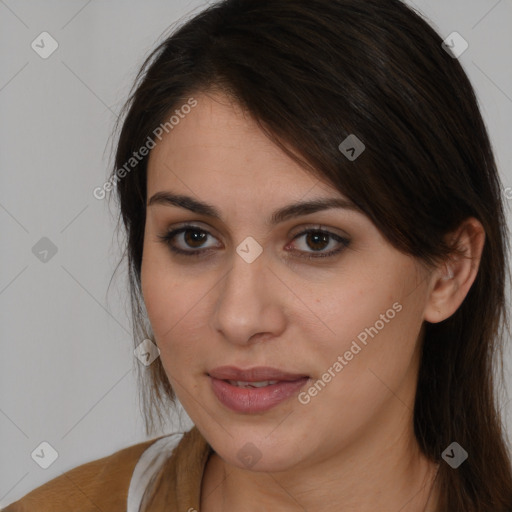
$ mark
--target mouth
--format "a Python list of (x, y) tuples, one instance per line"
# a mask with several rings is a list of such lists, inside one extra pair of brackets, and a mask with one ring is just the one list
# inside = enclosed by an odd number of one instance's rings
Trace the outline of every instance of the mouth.
[(277, 381), (278, 382), (285, 381), (283, 382), (295, 381), (309, 376), (305, 374), (287, 372), (280, 369), (269, 367), (255, 367), (247, 369), (242, 369), (232, 366), (222, 366), (212, 369), (208, 374), (210, 377), (235, 383), (238, 382), (252, 384), (258, 384)]
[(275, 380), (271, 381), (267, 380), (268, 381), (258, 381), (254, 382), (242, 381), (228, 380), (224, 380), (224, 382), (227, 382), (232, 385), (235, 386), (243, 388), (257, 388), (266, 387), (270, 385), (274, 385), (282, 381)]
[(208, 373), (211, 383), (211, 389), (221, 404), (233, 411), (240, 413), (251, 414), (264, 412), (274, 407), (295, 395), (310, 381), (310, 377), (306, 375), (286, 372), (274, 368), (260, 367), (244, 370), (233, 367), (219, 367)]

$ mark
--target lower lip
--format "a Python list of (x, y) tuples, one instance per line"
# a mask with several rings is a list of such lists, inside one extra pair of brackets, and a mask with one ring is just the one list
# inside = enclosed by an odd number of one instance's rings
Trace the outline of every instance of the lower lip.
[(233, 385), (226, 381), (210, 377), (212, 388), (214, 393), (220, 402), (231, 410), (242, 413), (254, 413), (263, 412), (268, 410), (292, 396), (298, 393), (301, 388), (309, 381), (308, 376), (295, 381), (282, 381), (275, 384), (259, 388), (244, 388)]

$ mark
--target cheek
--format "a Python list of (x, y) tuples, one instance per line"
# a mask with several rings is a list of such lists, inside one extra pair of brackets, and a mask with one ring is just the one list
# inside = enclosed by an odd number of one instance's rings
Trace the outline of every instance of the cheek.
[(171, 338), (176, 330), (179, 330), (184, 318), (191, 309), (189, 297), (185, 286), (168, 273), (161, 273), (154, 267), (144, 272), (142, 279), (142, 290), (149, 320), (157, 342), (162, 345)]
[(157, 341), (161, 341), (162, 336), (169, 332), (178, 321), (184, 302), (183, 298), (187, 292), (176, 277), (176, 273), (169, 268), (169, 259), (166, 260), (162, 254), (164, 251), (152, 244), (147, 243), (144, 247), (141, 269), (141, 289), (150, 322)]
[(308, 316), (314, 320), (307, 322), (296, 319), (306, 331), (305, 336), (315, 348), (318, 373), (316, 377), (320, 377), (331, 369), (336, 375), (327, 386), (337, 393), (341, 393), (350, 400), (357, 396), (359, 400), (367, 398), (375, 391), (374, 387), (384, 386), (370, 370), (390, 384), (402, 378), (409, 368), (417, 345), (417, 339), (422, 323), (422, 292), (415, 284), (414, 274), (395, 272), (394, 275), (382, 274), (371, 279), (356, 278), (343, 280), (343, 287), (330, 287), (329, 293), (317, 294), (311, 308), (315, 314)]
[[(383, 332), (389, 328), (389, 323), (382, 324), (379, 316), (389, 310), (388, 318), (394, 316), (396, 312), (392, 306), (400, 297), (398, 293), (394, 292), (398, 287), (390, 280), (381, 277), (379, 281), (359, 275), (352, 277), (344, 277), (337, 283), (332, 283), (322, 289), (310, 290), (318, 297), (310, 307), (311, 312), (308, 316), (313, 320), (307, 329), (312, 330), (316, 327), (317, 336), (322, 333), (317, 346), (327, 353), (336, 355), (350, 349), (351, 342), (359, 336), (364, 339), (365, 328), (370, 328), (378, 321), (379, 332)], [(305, 325), (303, 319), (301, 324)]]
[(204, 330), (208, 320), (208, 297), (204, 293), (213, 285), (204, 282), (202, 278), (184, 274), (171, 266), (170, 259), (159, 254), (166, 251), (147, 250), (144, 254), (141, 270), (141, 288), (148, 316), (156, 343), (160, 350), (160, 357), (168, 375), (177, 375), (185, 369), (194, 367), (194, 361), (197, 367), (202, 342), (204, 350)]

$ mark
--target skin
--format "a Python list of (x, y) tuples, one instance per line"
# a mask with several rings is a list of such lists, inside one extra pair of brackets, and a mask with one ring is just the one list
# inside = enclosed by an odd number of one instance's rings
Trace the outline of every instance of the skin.
[[(269, 228), (265, 222), (274, 210), (297, 201), (344, 196), (327, 182), (321, 182), (303, 169), (263, 134), (252, 118), (227, 97), (215, 92), (194, 95), (199, 104), (154, 147), (148, 163), (147, 198), (162, 190), (187, 195), (214, 205), (221, 212), (222, 221), (175, 206), (156, 204), (147, 207), (141, 280), (144, 300), (166, 374), (188, 415), (214, 450), (202, 475), (201, 512), (275, 510), (433, 512), (438, 488), (432, 485), (437, 467), (420, 453), (413, 431), (413, 407), (419, 363), (419, 345), (424, 321), (439, 322), (450, 316), (460, 306), (476, 275), (485, 236), (480, 222), (469, 218), (454, 234), (468, 257), (451, 260), (452, 279), (445, 279), (446, 266), (427, 270), (419, 261), (394, 249), (364, 214), (346, 209), (332, 209), (292, 218)], [(213, 394), (207, 372), (217, 366), (270, 366), (320, 379), (365, 328), (372, 326), (397, 302), (402, 308), (307, 405), (294, 396), (262, 414), (241, 414), (226, 408)], [(325, 253), (342, 246), (332, 237), (319, 242), (299, 232), (318, 227), (351, 240), (337, 255), (309, 260), (298, 256)], [(211, 252), (199, 257), (176, 255), (159, 237), (186, 222), (198, 227), (187, 235), (178, 234), (171, 243), (190, 252), (211, 248)], [(264, 251), (250, 264), (238, 255), (235, 248), (250, 235)], [(250, 441), (262, 456), (250, 469), (236, 455)], [(206, 231), (209, 235), (199, 242), (191, 236)]]

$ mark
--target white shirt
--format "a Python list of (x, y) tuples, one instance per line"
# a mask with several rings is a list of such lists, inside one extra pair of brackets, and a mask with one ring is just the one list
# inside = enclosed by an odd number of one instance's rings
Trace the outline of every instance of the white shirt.
[(169, 457), (182, 438), (185, 433), (174, 433), (161, 438), (150, 445), (141, 455), (134, 469), (130, 483), (127, 501), (127, 512), (139, 512), (143, 496), (147, 486), (153, 475), (156, 474), (163, 464)]

